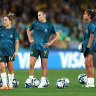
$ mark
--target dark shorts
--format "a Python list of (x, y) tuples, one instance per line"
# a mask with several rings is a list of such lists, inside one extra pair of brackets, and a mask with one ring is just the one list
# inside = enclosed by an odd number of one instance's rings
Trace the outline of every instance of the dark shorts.
[(0, 56), (0, 62), (5, 62), (14, 61), (16, 59), (12, 56)]
[(43, 51), (39, 51), (41, 50), (31, 48), (30, 56), (32, 56), (38, 58), (40, 56), (42, 58), (48, 58), (49, 50)]
[[(89, 51), (88, 54), (92, 55), (96, 54), (96, 50), (92, 51)], [(84, 52), (83, 53), (84, 55)]]

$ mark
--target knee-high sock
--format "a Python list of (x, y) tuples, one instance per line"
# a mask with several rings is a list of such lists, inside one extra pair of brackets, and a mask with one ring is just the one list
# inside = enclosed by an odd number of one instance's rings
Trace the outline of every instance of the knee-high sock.
[(3, 81), (3, 86), (7, 86), (7, 77), (6, 72), (2, 73), (1, 72), (2, 83)]

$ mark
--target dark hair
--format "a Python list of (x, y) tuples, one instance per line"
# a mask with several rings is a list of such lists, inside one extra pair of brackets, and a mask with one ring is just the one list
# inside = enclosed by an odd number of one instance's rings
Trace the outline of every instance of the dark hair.
[(88, 13), (89, 16), (90, 14), (91, 18), (92, 20), (96, 15), (96, 10), (94, 9), (88, 9), (84, 10)]
[(47, 17), (48, 13), (47, 15), (47, 9), (42, 9), (37, 12), (44, 12), (42, 13), (46, 14)]
[(6, 17), (9, 17), (7, 18), (11, 21), (15, 18), (15, 14), (10, 12), (9, 13)]

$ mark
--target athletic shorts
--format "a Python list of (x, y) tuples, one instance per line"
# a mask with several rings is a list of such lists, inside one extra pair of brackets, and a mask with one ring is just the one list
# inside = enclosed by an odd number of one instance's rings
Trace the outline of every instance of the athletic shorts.
[(14, 61), (16, 59), (12, 56), (0, 56), (0, 62), (5, 62)]
[(41, 50), (31, 48), (30, 56), (32, 56), (38, 58), (40, 56), (42, 58), (48, 58), (49, 50), (43, 51), (39, 51)]
[[(96, 54), (96, 50), (92, 51), (89, 51), (88, 54), (92, 55)], [(84, 55), (84, 52), (83, 53)]]

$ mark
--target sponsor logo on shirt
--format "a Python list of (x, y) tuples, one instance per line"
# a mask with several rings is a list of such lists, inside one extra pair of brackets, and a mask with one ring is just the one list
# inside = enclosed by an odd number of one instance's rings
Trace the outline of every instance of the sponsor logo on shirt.
[(40, 28), (35, 28), (38, 29)]
[(3, 36), (5, 35), (0, 35)]

